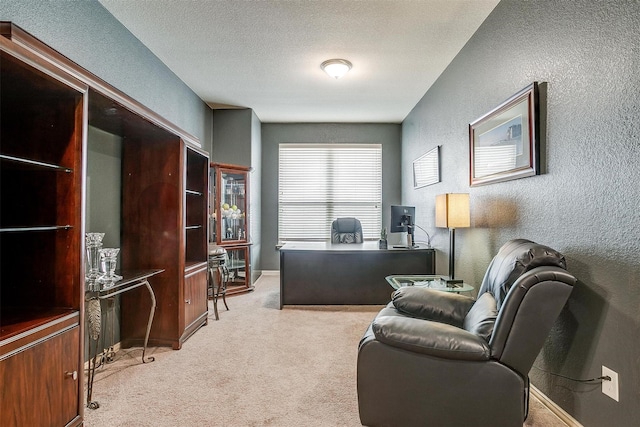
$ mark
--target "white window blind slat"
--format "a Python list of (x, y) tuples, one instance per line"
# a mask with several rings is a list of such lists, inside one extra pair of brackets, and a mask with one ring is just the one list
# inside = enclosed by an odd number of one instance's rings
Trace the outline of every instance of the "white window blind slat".
[(294, 144), (282, 143), (279, 148), (279, 164), (278, 237), (280, 241), (295, 240), (329, 240), (331, 224), (337, 217), (356, 217), (361, 221), (364, 239), (378, 239), (382, 222), (382, 148), (380, 144)]

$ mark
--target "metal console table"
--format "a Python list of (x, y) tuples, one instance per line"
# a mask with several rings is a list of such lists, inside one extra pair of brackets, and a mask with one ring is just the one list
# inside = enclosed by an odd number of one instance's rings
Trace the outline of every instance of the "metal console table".
[[(162, 273), (165, 269), (154, 269), (152, 270), (128, 271), (118, 272), (123, 278), (115, 283), (107, 285), (96, 282), (87, 283), (87, 289), (85, 296), (88, 327), (90, 337), (89, 346), (89, 366), (87, 386), (87, 407), (91, 409), (99, 409), (99, 403), (92, 400), (93, 383), (97, 366), (114, 361), (115, 354), (113, 344), (107, 349), (102, 350), (99, 361), (97, 349), (102, 326), (101, 300), (112, 300), (117, 295), (143, 286), (147, 288), (151, 301), (151, 305), (147, 325), (141, 360), (145, 363), (154, 361), (153, 357), (144, 358), (156, 307), (156, 298), (148, 279), (153, 276)], [(113, 311), (111, 329), (113, 330)], [(91, 341), (95, 342), (92, 350)]]

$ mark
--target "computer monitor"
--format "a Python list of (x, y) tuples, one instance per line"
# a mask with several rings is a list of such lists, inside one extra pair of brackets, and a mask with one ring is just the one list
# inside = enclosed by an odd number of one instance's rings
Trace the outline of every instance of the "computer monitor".
[(392, 205), (391, 210), (390, 232), (393, 233), (407, 232), (410, 236), (409, 242), (407, 246), (411, 247), (415, 247), (414, 233), (415, 223), (415, 207), (411, 206), (396, 205)]
[(390, 232), (394, 233), (403, 232), (411, 232), (414, 226), (415, 218), (415, 207), (411, 206), (391, 205), (391, 211)]

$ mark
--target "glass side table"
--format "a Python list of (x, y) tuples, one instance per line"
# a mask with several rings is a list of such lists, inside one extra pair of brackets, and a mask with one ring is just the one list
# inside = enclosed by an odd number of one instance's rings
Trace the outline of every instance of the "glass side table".
[(387, 282), (395, 289), (407, 286), (413, 286), (434, 289), (442, 291), (455, 293), (470, 292), (474, 290), (473, 286), (466, 283), (448, 284), (444, 281), (448, 278), (446, 276), (432, 275), (392, 275), (386, 277)]

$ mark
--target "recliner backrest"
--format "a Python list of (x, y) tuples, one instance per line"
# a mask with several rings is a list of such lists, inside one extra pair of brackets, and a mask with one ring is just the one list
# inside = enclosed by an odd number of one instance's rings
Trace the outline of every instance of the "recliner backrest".
[(566, 303), (577, 280), (568, 272), (558, 267), (541, 266), (529, 271), (518, 278), (510, 290), (497, 317), (489, 344), (492, 358), (496, 359), (518, 371), (525, 377), (528, 373), (556, 320)]
[(490, 292), (496, 300), (497, 308), (499, 311), (505, 298), (515, 281), (526, 272), (540, 266), (553, 266), (566, 269), (566, 263), (563, 255), (551, 248), (525, 239), (514, 239), (504, 244), (500, 249), (489, 265), (478, 293), (479, 298), (484, 292)]
[(358, 219), (350, 217), (346, 217), (344, 218), (338, 218), (332, 222), (331, 237), (331, 243), (363, 243), (362, 225)]
[(564, 256), (553, 249), (524, 239), (515, 239), (504, 244), (490, 264), (478, 293), (478, 300), (486, 293), (490, 293), (495, 299), (498, 312), (489, 341), (491, 356), (521, 373), (525, 377), (530, 369), (554, 323), (569, 297), (576, 279), (565, 270), (566, 264)]

